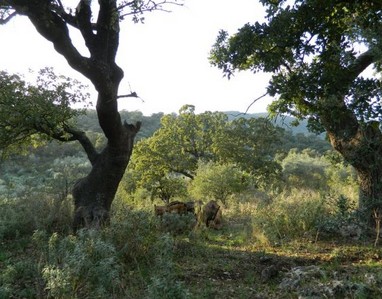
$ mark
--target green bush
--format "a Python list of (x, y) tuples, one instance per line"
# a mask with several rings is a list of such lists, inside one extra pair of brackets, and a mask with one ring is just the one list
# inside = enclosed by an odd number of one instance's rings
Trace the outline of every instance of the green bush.
[(156, 250), (157, 252), (155, 260), (155, 264), (154, 273), (149, 284), (147, 288), (147, 298), (152, 299), (152, 298), (169, 299), (176, 299), (189, 298), (189, 292), (182, 282), (176, 280), (176, 271), (175, 266), (173, 260), (173, 246), (174, 248), (173, 240), (170, 235), (166, 234), (161, 237), (155, 245)]
[(117, 208), (113, 213), (110, 226), (104, 230), (105, 237), (111, 241), (117, 250), (119, 257), (124, 264), (129, 265), (130, 269), (133, 264), (136, 267), (145, 267), (151, 264), (156, 253), (152, 246), (158, 239), (157, 223), (153, 216), (143, 210), (133, 210), (127, 206), (119, 203)]
[(280, 242), (291, 239), (304, 237), (308, 234), (316, 231), (319, 224), (325, 215), (329, 215), (325, 208), (325, 204), (319, 193), (313, 192), (309, 190), (301, 190), (288, 194), (280, 194), (272, 203), (264, 205), (259, 205), (252, 217), (254, 235), (264, 236), (271, 242)]
[(45, 230), (51, 232), (57, 231), (66, 233), (70, 231), (71, 227), (72, 211), (72, 203), (70, 198), (62, 200), (44, 196), (39, 197), (35, 197), (4, 200), (0, 200), (0, 239), (15, 239), (24, 236), (31, 236), (35, 230)]
[[(100, 232), (92, 230), (80, 230), (76, 236), (67, 236), (62, 238), (56, 233), (52, 234), (49, 239), (45, 257), (45, 262), (41, 269), (43, 278), (45, 282), (49, 298), (118, 298), (124, 294), (120, 287), (121, 283), (121, 267), (116, 256), (116, 251), (113, 245), (108, 241), (103, 239)], [(39, 240), (38, 235), (34, 239)]]
[[(47, 298), (167, 298), (186, 298), (187, 291), (181, 283), (177, 281), (176, 267), (173, 258), (174, 245), (172, 236), (158, 229), (159, 219), (142, 210), (138, 211), (131, 209), (119, 202), (118, 209), (114, 211), (110, 226), (105, 228), (101, 231), (82, 229), (75, 235), (61, 235), (57, 233), (50, 234), (45, 231), (36, 231), (33, 235), (34, 247), (40, 256), (40, 261), (35, 265), (43, 283)], [(7, 284), (0, 291), (5, 295), (8, 291)], [(11, 267), (8, 277), (13, 273)], [(180, 216), (185, 219), (189, 217)]]
[(160, 227), (164, 232), (168, 232), (172, 235), (188, 234), (192, 231), (196, 224), (196, 218), (194, 214), (190, 213), (184, 215), (180, 215), (175, 213), (165, 213), (162, 217), (160, 223)]

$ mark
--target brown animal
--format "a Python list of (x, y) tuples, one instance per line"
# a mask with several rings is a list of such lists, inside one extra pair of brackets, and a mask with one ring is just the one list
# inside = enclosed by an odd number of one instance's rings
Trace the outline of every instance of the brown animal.
[(185, 203), (177, 201), (176, 201), (169, 203), (166, 208), (167, 208), (167, 212), (172, 213), (182, 214), (186, 214), (187, 212), (187, 205)]
[(195, 214), (195, 202), (193, 201), (189, 201), (185, 203), (187, 208), (187, 213), (191, 213)]
[(201, 219), (202, 223), (206, 225), (206, 227), (210, 227), (218, 229), (220, 229), (222, 225), (222, 213), (220, 205), (215, 201), (211, 200), (213, 201), (210, 201), (203, 207), (201, 215)]
[(163, 214), (167, 211), (167, 207), (165, 206), (160, 206), (154, 205), (154, 211), (156, 216), (163, 216)]
[(214, 219), (209, 221), (208, 226), (208, 227), (216, 229), (221, 229), (222, 227), (222, 210), (220, 207)]

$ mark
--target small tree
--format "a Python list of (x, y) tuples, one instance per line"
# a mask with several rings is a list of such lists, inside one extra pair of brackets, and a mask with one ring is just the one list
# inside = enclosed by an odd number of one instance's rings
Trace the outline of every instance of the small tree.
[(211, 162), (207, 163), (200, 163), (195, 177), (190, 186), (190, 192), (195, 198), (199, 198), (220, 200), (226, 206), (226, 201), (230, 195), (244, 191), (248, 187), (248, 182), (245, 177), (245, 175), (239, 168), (232, 164), (218, 164)]
[(279, 179), (281, 168), (278, 162), (274, 159), (276, 154), (280, 149), (279, 141), (284, 134), (284, 130), (273, 125), (269, 119), (263, 118), (245, 118), (241, 117), (227, 123), (221, 133), (216, 135), (213, 146), (215, 155), (215, 160), (221, 164), (228, 163), (233, 163), (251, 175), (254, 181), (258, 187), (264, 187), (269, 186)]

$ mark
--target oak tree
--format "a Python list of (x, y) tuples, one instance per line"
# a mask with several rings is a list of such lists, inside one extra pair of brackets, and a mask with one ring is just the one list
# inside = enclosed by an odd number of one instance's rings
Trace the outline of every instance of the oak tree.
[(380, 73), (382, 58), (382, 2), (375, 0), (357, 1), (329, 0), (310, 0), (286, 1), (260, 0), (266, 9), (265, 21), (245, 25), (231, 36), (226, 31), (221, 31), (211, 52), (210, 61), (230, 77), (237, 70), (265, 71), (273, 74), (267, 89), (268, 94), (276, 98), (269, 108), (274, 113), (288, 113), (300, 119), (308, 118), (311, 129), (318, 131), (325, 130), (332, 145), (356, 170), (359, 178), (360, 191), (359, 208), (371, 222), (374, 212), (380, 213), (382, 209), (382, 135), (379, 124), (382, 120), (382, 112), (381, 99), (382, 93), (380, 77), (376, 75), (366, 76), (364, 71), (368, 68), (373, 68), (376, 74)]
[[(75, 230), (83, 226), (98, 226), (109, 220), (109, 211), (117, 189), (131, 156), (135, 137), (140, 127), (140, 123), (132, 124), (122, 122), (118, 109), (117, 101), (119, 86), (124, 74), (122, 69), (116, 64), (116, 56), (119, 44), (120, 21), (129, 16), (136, 22), (140, 21), (144, 12), (156, 10), (164, 10), (165, 4), (169, 3), (178, 4), (177, 0), (170, 1), (164, 0), (155, 1), (149, 0), (101, 0), (97, 1), (85, 0), (79, 0), (73, 8), (69, 6), (74, 1), (54, 0), (0, 0), (0, 24), (5, 24), (18, 15), (26, 17), (42, 36), (53, 44), (55, 50), (66, 59), (69, 66), (89, 79), (98, 93), (96, 108), (99, 123), (107, 140), (107, 144), (102, 151), (98, 151), (83, 132), (69, 126), (64, 127), (65, 138), (79, 141), (86, 152), (92, 166), (90, 173), (75, 184), (72, 193), (74, 198), (75, 212), (73, 225)], [(88, 50), (88, 56), (84, 56), (75, 46), (71, 38), (71, 30), (79, 32)], [(126, 96), (136, 96), (135, 92)], [(63, 140), (63, 136), (56, 136)]]

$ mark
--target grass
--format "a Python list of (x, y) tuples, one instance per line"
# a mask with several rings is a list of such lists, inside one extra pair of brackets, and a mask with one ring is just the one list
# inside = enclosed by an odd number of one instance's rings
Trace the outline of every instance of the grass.
[[(168, 219), (164, 222), (154, 217), (151, 209), (138, 210), (119, 206), (110, 227), (100, 232), (91, 232), (78, 236), (72, 236), (64, 233), (52, 235), (50, 227), (45, 230), (15, 235), (0, 240), (0, 298), (101, 298), (107, 294), (109, 298), (159, 299), (166, 298), (220, 298), (382, 298), (382, 246), (374, 247), (374, 236), (356, 241), (335, 236), (316, 239), (316, 234), (304, 234), (300, 237), (286, 238), (280, 241), (270, 240), (254, 224), (253, 218), (257, 213), (247, 203), (244, 208), (232, 205), (230, 210), (225, 210), (224, 227), (220, 230), (200, 229), (178, 233), (189, 225), (186, 219)], [(180, 229), (166, 231), (167, 226), (177, 221)], [(93, 285), (99, 287), (95, 293)], [(110, 279), (115, 283), (110, 285)]]
[[(258, 247), (254, 244), (248, 244), (228, 245), (220, 240), (232, 238), (233, 232), (228, 230), (219, 232), (220, 236), (215, 232), (207, 232), (202, 239), (197, 239), (191, 245), (189, 241), (179, 240), (175, 255), (181, 280), (185, 282), (192, 295), (190, 298), (298, 298), (310, 284), (322, 284), (327, 287), (316, 288), (316, 292), (323, 298), (329, 294), (331, 283), (340, 281), (344, 286), (342, 292), (345, 298), (373, 298), (371, 297), (363, 297), (357, 285), (365, 286), (366, 290), (375, 298), (382, 297), (382, 290), (378, 285), (382, 280), (382, 249), (373, 247), (369, 244), (354, 244), (323, 241), (312, 243), (306, 240), (297, 241), (283, 246)], [(307, 274), (305, 280), (299, 281), (297, 287), (290, 289), (281, 288), (282, 283), (291, 271), (297, 267), (307, 267), (316, 266), (323, 274), (319, 277), (315, 276), (311, 277)], [(267, 274), (269, 269), (272, 274)], [(334, 294), (332, 298), (336, 298)]]

